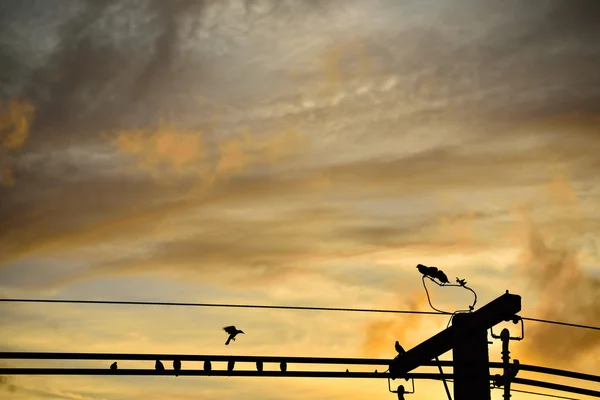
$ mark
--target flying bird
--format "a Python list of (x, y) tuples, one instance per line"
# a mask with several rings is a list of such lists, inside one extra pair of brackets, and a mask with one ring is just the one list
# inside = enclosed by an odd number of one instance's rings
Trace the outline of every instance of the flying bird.
[(438, 279), (441, 283), (449, 283), (449, 281), (445, 273), (441, 270), (437, 270), (434, 274), (434, 276), (433, 277)]
[(163, 371), (165, 370), (164, 366), (160, 360), (156, 360), (155, 367), (156, 370), (159, 371)]
[(225, 344), (225, 345), (229, 345), (229, 344), (231, 340), (235, 341), (235, 337), (239, 334), (243, 334), (245, 333), (241, 330), (239, 330), (234, 326), (227, 326), (229, 327), (224, 327), (223, 330), (229, 334), (229, 336)]
[(402, 354), (406, 353), (402, 346), (400, 345), (399, 341), (396, 341), (395, 344), (395, 350), (397, 351), (398, 355), (404, 355)]
[(263, 370), (263, 362), (261, 361), (257, 361), (256, 363), (256, 367), (258, 372), (262, 372)]
[(175, 372), (175, 376), (177, 377), (179, 372), (181, 371), (181, 360), (177, 359), (176, 358), (173, 362), (173, 368)]
[(227, 369), (229, 372), (233, 371), (235, 363), (235, 361), (233, 360), (229, 360), (228, 362)]
[(208, 372), (212, 371), (210, 370), (212, 369), (210, 360), (205, 360), (204, 365), (204, 371)]
[(285, 361), (282, 361), (280, 364), (280, 368), (282, 372), (286, 372), (287, 368), (287, 365)]
[(118, 366), (117, 367), (117, 362), (113, 362), (110, 367), (110, 370), (117, 370)]

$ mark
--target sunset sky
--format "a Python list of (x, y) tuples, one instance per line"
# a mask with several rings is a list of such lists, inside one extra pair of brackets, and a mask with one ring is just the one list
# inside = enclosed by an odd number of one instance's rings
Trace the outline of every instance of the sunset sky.
[[(430, 310), (416, 265), (422, 263), (443, 269), (451, 280), (465, 278), (478, 295), (477, 308), (508, 291), (522, 296), (523, 316), (600, 326), (600, 23), (600, 1), (445, 0), (441, 1), (347, 0), (0, 0), (0, 297), (261, 304)], [(268, 310), (0, 303), (0, 351), (116, 352), (393, 358), (396, 339), (408, 350), (447, 326), (448, 317)], [(395, 398), (383, 380), (187, 377), (55, 377), (17, 376), (0, 379), (0, 398), (20, 400), (241, 399), (274, 400)], [(511, 343), (511, 356), (524, 363), (598, 374), (600, 370), (600, 332), (525, 322), (525, 341)], [(429, 286), (435, 307), (449, 311), (466, 308), (473, 300), (467, 290)], [(418, 381), (412, 400), (445, 399), (442, 382)], [(228, 347), (222, 327), (233, 324), (247, 332)], [(586, 386), (580, 382), (521, 373), (522, 377)], [(0, 360), (4, 366), (42, 365), (36, 361)], [(119, 362), (120, 368), (153, 368), (153, 363)], [(43, 364), (107, 367), (109, 362)], [(500, 345), (490, 345), (490, 360), (500, 362)], [(537, 398), (514, 392), (514, 400)]]

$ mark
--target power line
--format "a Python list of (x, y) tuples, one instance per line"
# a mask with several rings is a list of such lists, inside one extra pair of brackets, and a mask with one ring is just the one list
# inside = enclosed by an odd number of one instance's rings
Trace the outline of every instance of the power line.
[(581, 394), (593, 397), (600, 397), (600, 391), (576, 387), (553, 383), (515, 377), (511, 380), (513, 384), (519, 384), (523, 385), (534, 386), (566, 392)]
[[(0, 359), (58, 360), (102, 360), (125, 361), (152, 361), (157, 359), (170, 361), (177, 359), (183, 361), (200, 362), (204, 361), (225, 362), (233, 359), (237, 362), (243, 362), (254, 363), (259, 360), (268, 363), (278, 363), (285, 361), (290, 364), (318, 364), (341, 365), (356, 365), (389, 366), (391, 359), (312, 357), (280, 356), (246, 356), (177, 354), (101, 353), (70, 353), (48, 352), (0, 352)], [(521, 364), (519, 370), (590, 381), (600, 383), (600, 376), (533, 365)], [(500, 369), (504, 368), (504, 364), (500, 362), (489, 362), (489, 368)], [(454, 367), (454, 362), (442, 359), (439, 363), (441, 367)], [(429, 360), (420, 364), (422, 366), (438, 367), (438, 361)]]
[[(513, 389), (509, 390), (512, 392), (524, 393), (527, 394), (542, 396), (554, 398), (564, 399), (571, 400), (580, 400), (575, 398), (562, 396), (544, 393), (529, 391)], [(496, 388), (499, 389), (501, 388)]]
[[(182, 370), (175, 372), (174, 370), (158, 371), (154, 369), (121, 369), (114, 371), (107, 368), (100, 369), (84, 368), (0, 368), (0, 375), (120, 375), (155, 376), (159, 375), (168, 376), (174, 375), (199, 376), (233, 376), (256, 377), (281, 377), (346, 378), (365, 378), (386, 379), (390, 377), (390, 373), (366, 372), (315, 371), (277, 371), (235, 370), (231, 371), (221, 370)], [(513, 383), (518, 384), (541, 387), (559, 391), (575, 393), (600, 398), (600, 391), (528, 379), (514, 378)], [(438, 373), (408, 373), (406, 378), (440, 380), (442, 376)], [(454, 374), (444, 374), (447, 379), (454, 379)]]
[(363, 312), (380, 313), (409, 314), (438, 315), (449, 315), (450, 313), (427, 311), (396, 310), (382, 309), (347, 308), (329, 307), (297, 306), (267, 305), (245, 304), (203, 303), (164, 302), (132, 301), (85, 300), (37, 299), (10, 299), (0, 299), (0, 302), (14, 302), (37, 303), (62, 303), (85, 304), (129, 305), (154, 306), (176, 306), (199, 307), (232, 308), (272, 309), (302, 310), (319, 311)]
[[(10, 298), (6, 299), (0, 299), (0, 302), (46, 303), (94, 304), (117, 305), (156, 306), (176, 306), (199, 307), (230, 308), (274, 309), (322, 311), (359, 312), (405, 314), (414, 314), (443, 316), (452, 315), (452, 313), (445, 312), (402, 310), (376, 309), (352, 308), (326, 307), (301, 306), (266, 305), (246, 304), (205, 303), (164, 302), (134, 301), (85, 300), (59, 299), (19, 299)], [(523, 317), (524, 320), (541, 323), (553, 324), (600, 331), (600, 327), (534, 318)]]
[(543, 319), (529, 318), (524, 317), (521, 319), (536, 322), (552, 324), (553, 324), (571, 327), (581, 328), (588, 329), (596, 330), (600, 331), (600, 327), (591, 326), (587, 325), (576, 324), (558, 321), (547, 320)]

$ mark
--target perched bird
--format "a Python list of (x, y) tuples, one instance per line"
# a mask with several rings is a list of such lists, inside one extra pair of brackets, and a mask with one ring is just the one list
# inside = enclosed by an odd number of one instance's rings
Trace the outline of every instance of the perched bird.
[(465, 286), (467, 282), (466, 281), (465, 279), (459, 279), (457, 276), (456, 278), (456, 282), (461, 286)]
[(235, 341), (235, 337), (239, 334), (243, 334), (245, 333), (241, 330), (239, 330), (234, 326), (229, 326), (223, 328), (225, 332), (226, 332), (230, 335), (229, 336), (225, 344), (226, 345), (228, 345), (232, 339), (233, 340)]
[(261, 361), (257, 361), (256, 364), (257, 371), (262, 372), (263, 370), (263, 362)]
[(227, 369), (229, 372), (233, 371), (235, 363), (235, 361), (233, 360), (229, 360), (228, 362)]
[(210, 370), (212, 369), (210, 360), (205, 360), (204, 365), (204, 371), (208, 372), (212, 371)]
[(438, 270), (436, 267), (428, 267), (424, 265), (420, 264), (418, 264), (416, 268), (418, 269), (420, 273), (421, 273), (425, 276), (429, 276), (433, 278), (434, 278)]
[(349, 373), (349, 369), (346, 369), (346, 373)]
[(437, 270), (434, 274), (434, 276), (433, 277), (438, 279), (441, 283), (449, 283), (449, 281), (445, 273), (441, 270)]
[(180, 372), (181, 368), (181, 360), (177, 359), (176, 358), (173, 362), (173, 368), (175, 372), (175, 376), (177, 377), (178, 376), (178, 372)]
[(285, 361), (282, 361), (280, 364), (280, 368), (282, 372), (286, 372), (287, 368), (287, 365)]
[(114, 371), (115, 370), (117, 370), (118, 366), (117, 367), (117, 362), (113, 362), (110, 367), (110, 369)]
[(156, 360), (155, 367), (156, 370), (159, 371), (163, 371), (165, 370), (164, 366), (160, 360)]
[(396, 341), (395, 344), (395, 350), (397, 351), (398, 355), (404, 355), (402, 354), (406, 353), (402, 346), (400, 345), (399, 341)]

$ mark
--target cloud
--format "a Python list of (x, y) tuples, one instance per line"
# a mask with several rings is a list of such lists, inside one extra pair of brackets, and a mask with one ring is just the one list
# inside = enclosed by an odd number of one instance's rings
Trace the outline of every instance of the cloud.
[[(525, 247), (522, 253), (517, 271), (537, 297), (536, 306), (532, 308), (535, 318), (596, 326), (600, 318), (600, 311), (597, 306), (600, 302), (600, 279), (589, 275), (581, 268), (583, 237), (587, 230), (581, 228), (583, 216), (580, 212), (578, 195), (567, 176), (561, 173), (548, 186), (548, 192), (553, 197), (554, 214), (549, 214), (550, 218), (562, 219), (566, 222), (548, 226), (537, 223), (534, 216), (527, 212), (522, 213), (522, 235)], [(600, 351), (600, 339), (596, 333), (590, 330), (570, 328), (554, 325), (526, 323), (527, 345), (525, 351), (534, 359), (561, 365), (566, 367), (590, 361), (588, 355)], [(598, 368), (597, 362), (591, 361), (592, 368)]]
[(32, 104), (27, 101), (14, 99), (5, 104), (0, 104), (0, 186), (9, 187), (15, 185), (15, 179), (13, 171), (7, 158), (9, 154), (23, 147), (29, 136), (31, 123), (34, 115), (34, 108)]
[[(446, 321), (432, 321), (430, 317), (420, 314), (409, 314), (407, 315), (396, 315), (389, 317), (380, 317), (366, 324), (364, 330), (364, 340), (362, 344), (362, 350), (366, 357), (394, 357), (397, 355), (393, 346), (397, 339), (406, 351), (418, 344), (423, 340), (423, 336), (427, 337), (436, 333), (436, 329), (441, 330), (445, 325)], [(399, 309), (411, 311), (426, 311), (430, 309), (424, 292), (418, 291), (413, 293), (398, 295), (395, 304), (389, 309)], [(406, 288), (400, 287), (400, 293), (406, 293)]]

